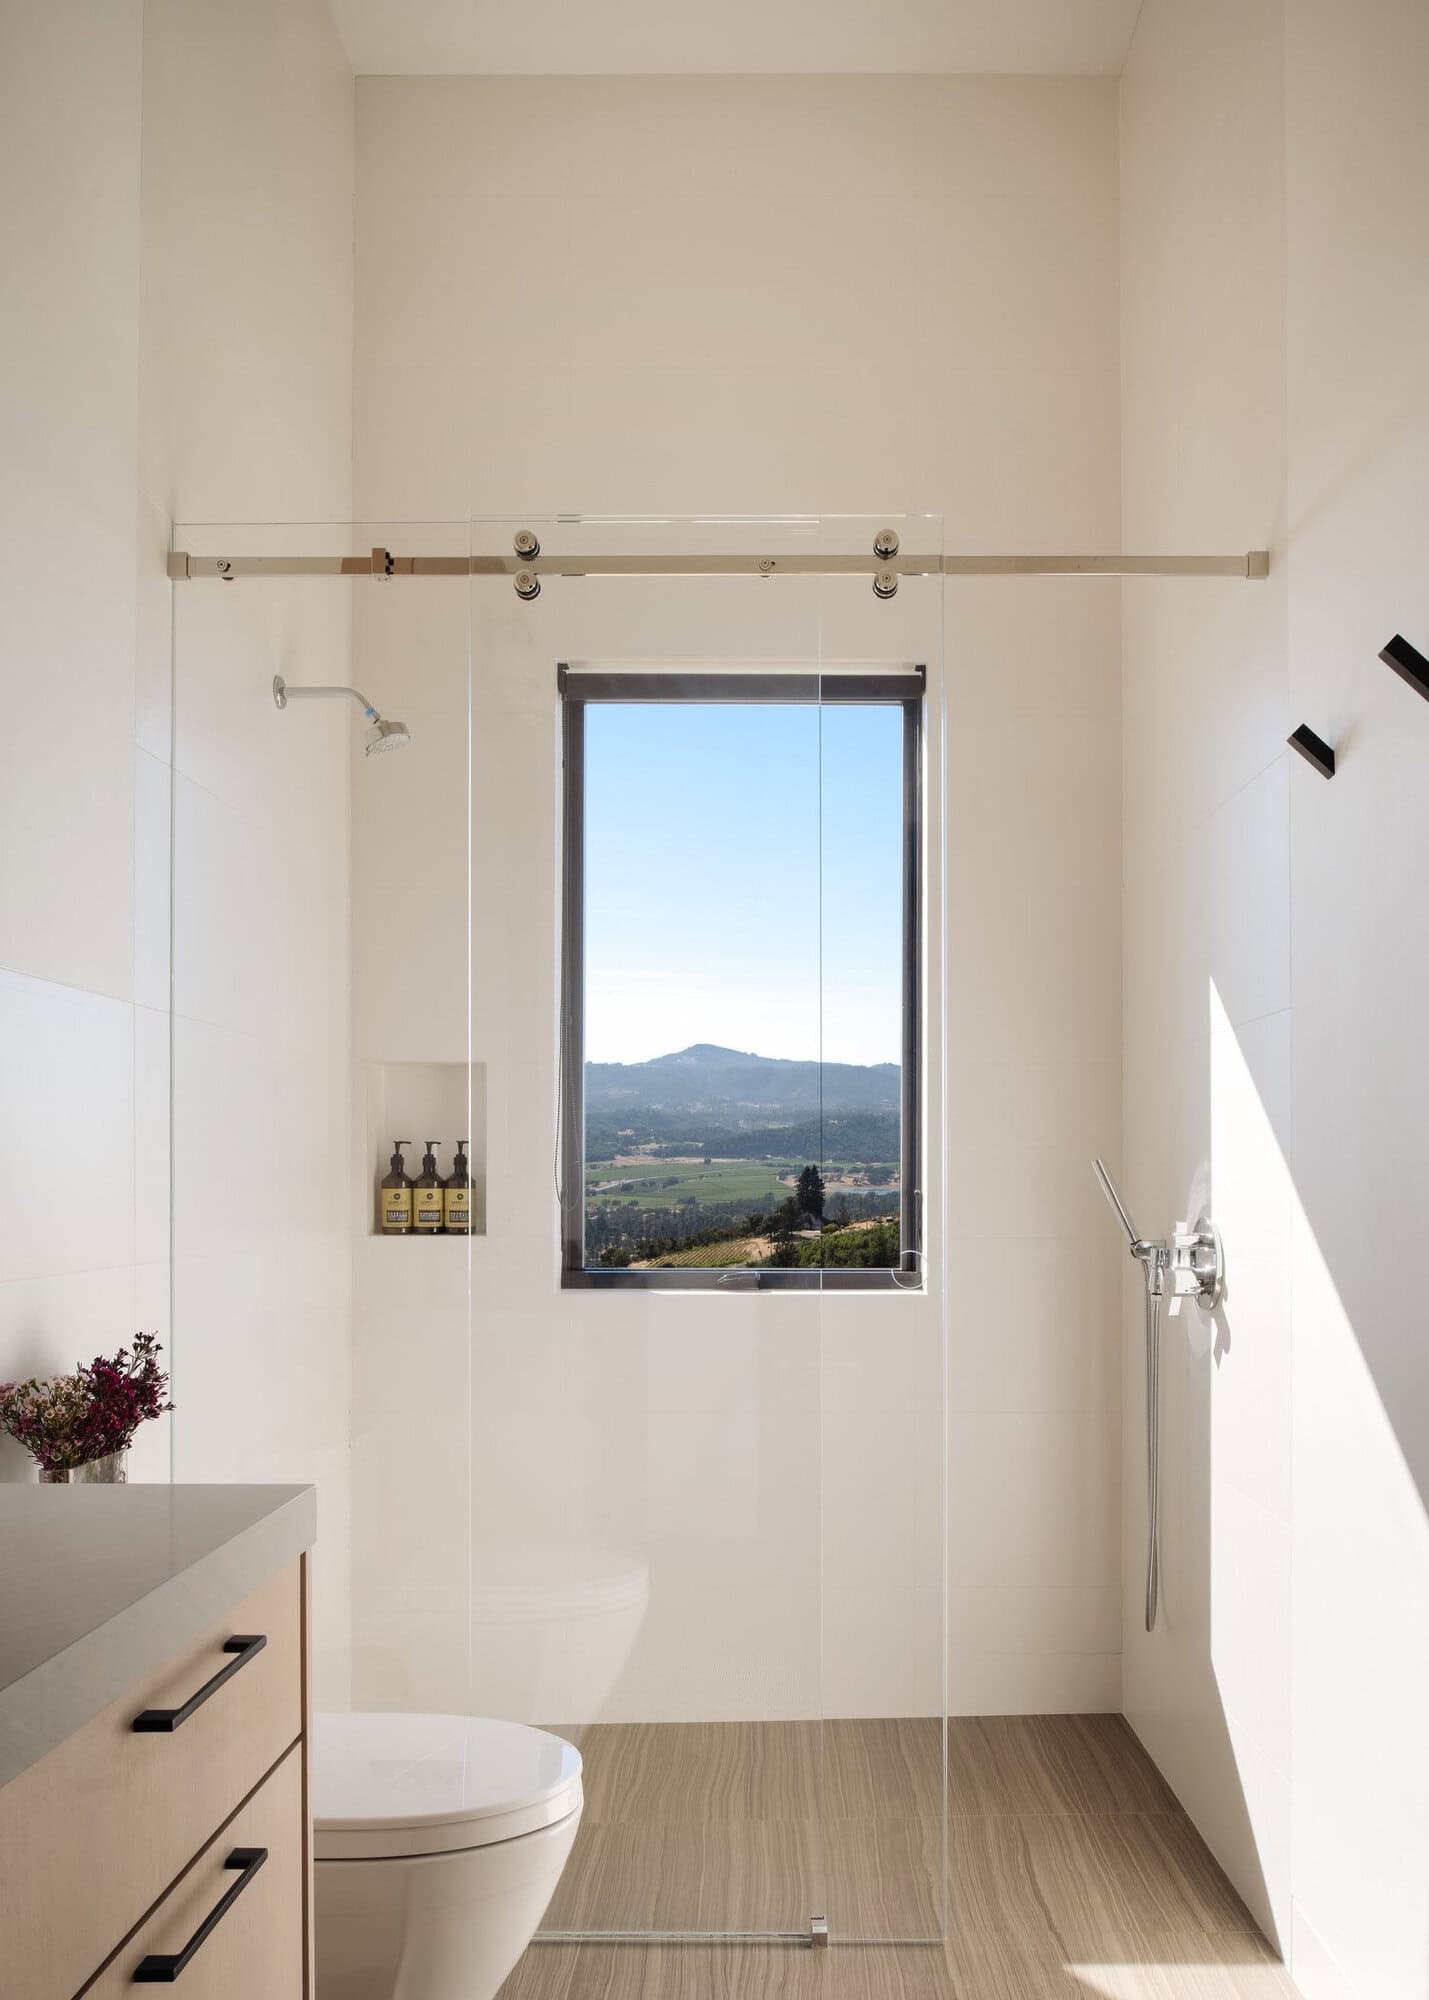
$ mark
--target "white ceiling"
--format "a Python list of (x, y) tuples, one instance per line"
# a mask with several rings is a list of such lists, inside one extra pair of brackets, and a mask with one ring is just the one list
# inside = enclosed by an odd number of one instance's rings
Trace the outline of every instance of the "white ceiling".
[(946, 73), (1119, 74), (1141, 0), (330, 0), (353, 69), (360, 74), (637, 74)]

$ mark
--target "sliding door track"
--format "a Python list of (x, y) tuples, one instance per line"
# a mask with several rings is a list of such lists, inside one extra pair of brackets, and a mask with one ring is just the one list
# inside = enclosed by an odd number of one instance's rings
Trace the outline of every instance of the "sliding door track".
[(568, 1930), (544, 1929), (535, 1932), (532, 1944), (638, 1944), (661, 1945), (769, 1944), (806, 1948), (826, 1948), (830, 1942), (828, 1922), (824, 1915), (811, 1916), (807, 1931), (745, 1930)]

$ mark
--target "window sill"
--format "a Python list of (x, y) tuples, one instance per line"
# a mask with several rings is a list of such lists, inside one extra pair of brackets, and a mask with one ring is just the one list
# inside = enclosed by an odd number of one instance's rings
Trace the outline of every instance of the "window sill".
[(860, 1292), (925, 1296), (927, 1287), (924, 1273), (882, 1269), (693, 1269), (633, 1270), (626, 1268), (563, 1270), (561, 1282), (562, 1291), (716, 1292), (735, 1297), (778, 1292), (809, 1294)]

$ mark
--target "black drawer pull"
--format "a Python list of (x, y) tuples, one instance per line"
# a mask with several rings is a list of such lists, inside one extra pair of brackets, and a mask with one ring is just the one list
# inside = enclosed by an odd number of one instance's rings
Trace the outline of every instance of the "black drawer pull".
[(132, 1723), (133, 1731), (145, 1733), (172, 1733), (191, 1717), (199, 1708), (259, 1652), (267, 1645), (267, 1636), (261, 1635), (232, 1636), (224, 1643), (223, 1651), (237, 1656), (203, 1685), (180, 1707), (144, 1710)]
[(222, 1920), (268, 1859), (269, 1849), (259, 1848), (234, 1848), (223, 1862), (224, 1869), (241, 1871), (239, 1877), (224, 1894), (193, 1934), (181, 1951), (175, 1954), (151, 1954), (146, 1956), (135, 1970), (132, 1983), (175, 1983)]

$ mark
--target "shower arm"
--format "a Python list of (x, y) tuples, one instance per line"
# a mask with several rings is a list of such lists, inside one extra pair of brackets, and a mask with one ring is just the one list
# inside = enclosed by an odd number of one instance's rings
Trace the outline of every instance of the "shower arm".
[(378, 720), (378, 712), (365, 696), (355, 688), (341, 685), (289, 686), (281, 675), (274, 675), (272, 689), (275, 706), (282, 711), (291, 700), (302, 698), (353, 699), (369, 719)]

